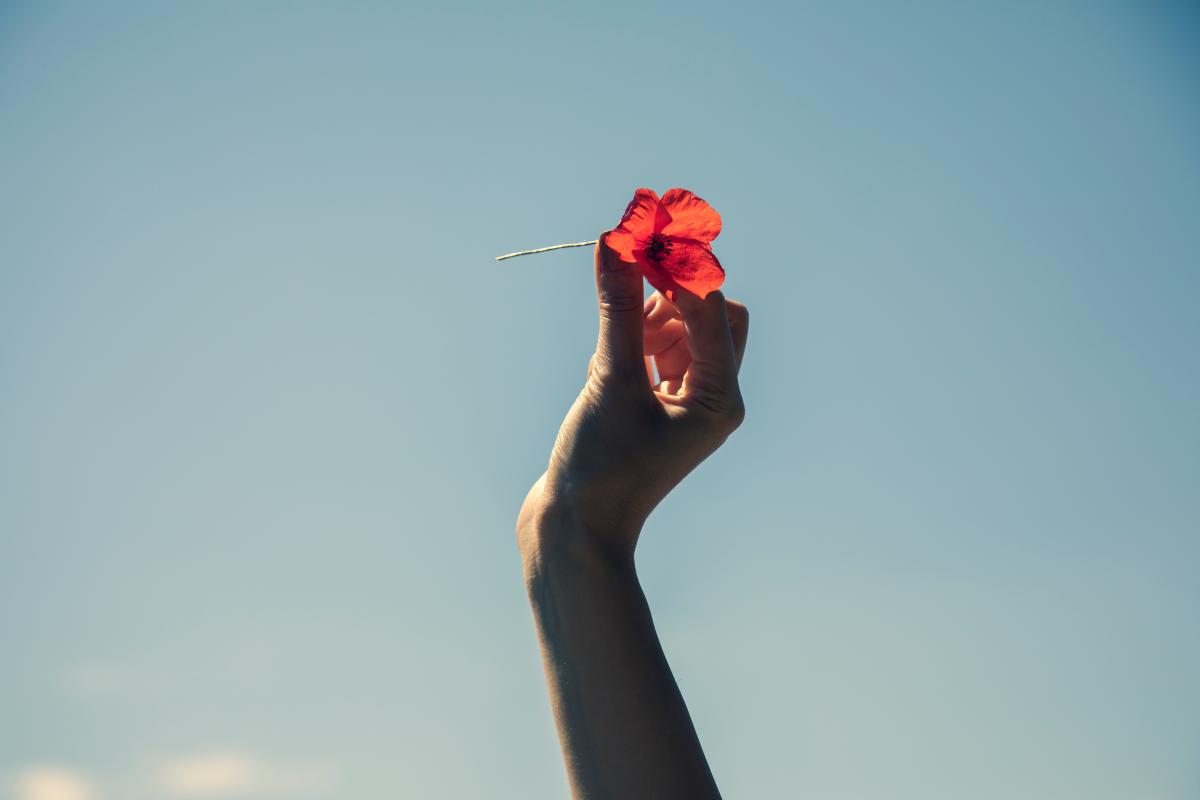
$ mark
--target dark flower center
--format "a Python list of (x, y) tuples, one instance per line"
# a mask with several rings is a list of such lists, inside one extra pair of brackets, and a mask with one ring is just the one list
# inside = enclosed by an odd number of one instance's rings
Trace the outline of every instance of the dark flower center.
[(660, 262), (670, 256), (673, 244), (670, 238), (660, 233), (655, 232), (651, 237), (645, 248), (645, 253), (649, 259), (656, 262)]

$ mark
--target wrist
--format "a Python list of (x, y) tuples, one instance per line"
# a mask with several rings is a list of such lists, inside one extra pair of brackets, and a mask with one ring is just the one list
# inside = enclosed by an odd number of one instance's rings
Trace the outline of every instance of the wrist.
[(607, 514), (594, 513), (587, 508), (541, 491), (543, 482), (539, 481), (522, 507), (517, 526), (517, 539), (526, 584), (534, 582), (551, 570), (583, 575), (590, 574), (633, 572), (633, 553), (642, 523), (629, 520), (620, 521)]

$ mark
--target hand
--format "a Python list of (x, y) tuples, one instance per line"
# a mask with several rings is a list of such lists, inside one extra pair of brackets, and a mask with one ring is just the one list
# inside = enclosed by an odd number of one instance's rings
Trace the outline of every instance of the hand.
[[(643, 282), (637, 267), (622, 263), (600, 237), (595, 256), (600, 316), (599, 340), (583, 388), (559, 430), (547, 470), (528, 493), (518, 518), (517, 534), (553, 711), (574, 797), (653, 797), (665, 800), (719, 800), (720, 795), (682, 697), (662, 651), (632, 557), (643, 522), (660, 500), (739, 426), (745, 412), (736, 377), (747, 337), (747, 309), (715, 292), (703, 300), (680, 290), (673, 303), (657, 293), (643, 304)], [(647, 356), (654, 356), (661, 381), (653, 387)]]
[[(561, 426), (547, 470), (527, 495), (518, 518), (518, 539), (524, 558), (580, 543), (560, 541), (563, 529), (575, 532), (610, 556), (631, 559), (642, 524), (660, 500), (739, 426), (745, 414), (737, 377), (747, 338), (748, 314), (746, 307), (713, 291), (705, 300), (679, 290), (673, 303), (658, 292), (643, 303), (643, 283), (637, 267), (620, 261), (601, 237), (594, 252), (600, 316), (599, 337), (584, 386)], [(656, 363), (660, 382), (652, 387), (651, 355)], [(548, 517), (571, 524), (542, 525)]]

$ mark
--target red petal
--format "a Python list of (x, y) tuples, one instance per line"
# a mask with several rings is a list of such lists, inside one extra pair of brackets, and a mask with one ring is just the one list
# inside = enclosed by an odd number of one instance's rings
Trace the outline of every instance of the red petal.
[(646, 280), (656, 289), (670, 300), (674, 300), (675, 294), (680, 288), (665, 271), (660, 268), (656, 263), (645, 258), (644, 251), (639, 250), (637, 254), (637, 262)]
[(637, 241), (635, 235), (619, 230), (614, 230), (607, 233), (604, 238), (604, 242), (615, 252), (622, 261), (634, 264), (637, 260), (635, 254), (637, 247)]
[(654, 225), (659, 206), (659, 198), (653, 190), (640, 188), (635, 191), (634, 197), (628, 205), (620, 222), (606, 238), (610, 246), (627, 262), (633, 262), (635, 258), (633, 252), (637, 244), (649, 239), (655, 229)]
[(673, 239), (671, 253), (667, 258), (657, 261), (650, 259), (644, 249), (639, 248), (633, 253), (648, 282), (672, 300), (675, 291), (681, 288), (703, 298), (722, 285), (725, 275), (723, 268), (709, 246), (703, 242), (687, 239)]
[(673, 237), (683, 237), (706, 243), (710, 242), (719, 235), (722, 225), (721, 217), (710, 205), (690, 191), (679, 188), (671, 188), (662, 197), (659, 215), (660, 219), (665, 216), (670, 220), (658, 228), (664, 234)]

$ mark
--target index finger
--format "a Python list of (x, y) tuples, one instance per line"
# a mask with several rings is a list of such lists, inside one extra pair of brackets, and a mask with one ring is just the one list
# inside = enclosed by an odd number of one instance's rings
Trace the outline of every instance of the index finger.
[(706, 298), (702, 299), (686, 291), (676, 291), (674, 301), (683, 319), (688, 348), (692, 357), (692, 364), (689, 371), (705, 388), (729, 391), (736, 387), (738, 360), (725, 299), (720, 291), (710, 292)]

